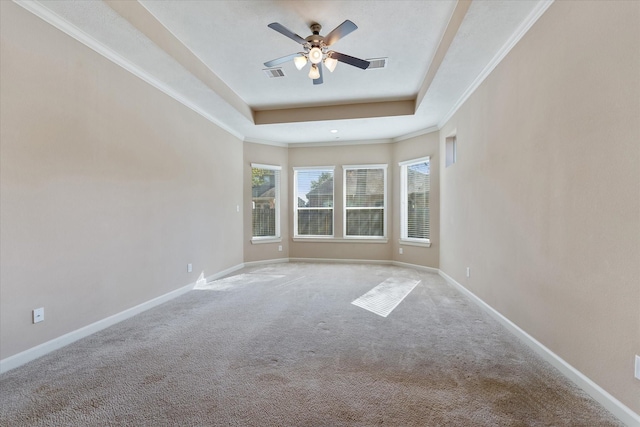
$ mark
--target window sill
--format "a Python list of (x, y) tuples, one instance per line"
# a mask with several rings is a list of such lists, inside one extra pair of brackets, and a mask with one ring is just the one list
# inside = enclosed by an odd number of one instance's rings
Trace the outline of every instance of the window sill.
[(431, 242), (423, 242), (419, 241), (411, 240), (400, 239), (399, 242), (400, 245), (423, 247), (427, 248), (431, 247)]
[(293, 238), (294, 243), (295, 242), (326, 243), (362, 243), (383, 244), (388, 243), (388, 238), (350, 238), (318, 237), (302, 237), (298, 236)]
[(254, 244), (262, 244), (275, 243), (279, 243), (283, 240), (279, 237), (271, 237), (255, 238), (255, 237), (251, 239), (251, 243)]

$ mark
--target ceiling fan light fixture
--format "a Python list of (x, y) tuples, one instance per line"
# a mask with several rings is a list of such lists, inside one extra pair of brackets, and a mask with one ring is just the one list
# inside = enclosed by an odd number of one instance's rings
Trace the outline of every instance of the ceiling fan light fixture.
[(314, 79), (314, 80), (319, 78), (320, 77), (320, 73), (318, 68), (316, 64), (313, 64), (311, 67), (309, 74), (308, 73), (309, 78)]
[(310, 24), (310, 28), (313, 34), (305, 38), (299, 36), (278, 22), (274, 22), (268, 25), (268, 27), (288, 38), (300, 44), (303, 50), (289, 55), (265, 62), (264, 66), (270, 68), (274, 67), (288, 61), (293, 61), (297, 69), (300, 70), (310, 61), (311, 65), (308, 77), (313, 79), (313, 85), (318, 85), (323, 84), (323, 65), (332, 73), (337, 66), (337, 62), (342, 62), (348, 65), (365, 70), (372, 65), (370, 61), (364, 60), (334, 51), (328, 49), (337, 41), (358, 28), (351, 20), (346, 20), (341, 24), (335, 28), (325, 36), (320, 36), (321, 25), (317, 23)]
[(317, 47), (312, 47), (314, 48), (311, 48), (308, 54), (309, 55), (309, 59), (313, 64), (317, 64), (321, 62), (323, 57), (323, 54), (321, 49)]
[(305, 66), (307, 62), (307, 58), (303, 55), (301, 55), (294, 58), (294, 63), (297, 69), (300, 70)]
[(330, 72), (333, 72), (334, 71), (336, 67), (338, 62), (335, 58), (329, 57), (327, 57), (324, 61), (324, 63), (327, 68)]

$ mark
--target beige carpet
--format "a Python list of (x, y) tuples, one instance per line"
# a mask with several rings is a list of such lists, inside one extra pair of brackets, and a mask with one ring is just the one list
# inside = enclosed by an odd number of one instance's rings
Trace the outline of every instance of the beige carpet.
[[(411, 269), (387, 266), (291, 263), (244, 269), (231, 279), (215, 282), (0, 376), (0, 425), (7, 426), (374, 426), (620, 426), (608, 412), (573, 385), (438, 276)], [(351, 303), (389, 278), (400, 281), (421, 281), (385, 318)]]

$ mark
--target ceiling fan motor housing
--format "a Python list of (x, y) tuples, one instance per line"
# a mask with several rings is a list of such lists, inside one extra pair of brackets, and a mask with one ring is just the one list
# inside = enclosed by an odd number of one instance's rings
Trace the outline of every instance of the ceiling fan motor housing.
[(306, 38), (307, 44), (305, 47), (306, 53), (307, 51), (309, 61), (315, 64), (320, 63), (323, 59), (326, 52), (327, 48), (324, 42), (324, 37), (318, 34), (321, 29), (321, 25), (317, 23), (310, 24), (310, 28), (313, 34)]
[(329, 51), (329, 46), (334, 44), (339, 39), (349, 34), (358, 28), (353, 22), (346, 20), (325, 36), (319, 35), (322, 27), (319, 23), (313, 23), (309, 26), (313, 34), (305, 38), (301, 37), (277, 22), (269, 24), (268, 27), (295, 41), (303, 46), (304, 52), (296, 53), (264, 63), (267, 68), (289, 60), (293, 60), (299, 70), (305, 65), (306, 59), (312, 63), (312, 69), (310, 72), (309, 77), (313, 79), (315, 84), (322, 84), (322, 61), (329, 71), (333, 71), (338, 61), (343, 62), (361, 69), (367, 69), (370, 64), (369, 61), (364, 60), (333, 51)]

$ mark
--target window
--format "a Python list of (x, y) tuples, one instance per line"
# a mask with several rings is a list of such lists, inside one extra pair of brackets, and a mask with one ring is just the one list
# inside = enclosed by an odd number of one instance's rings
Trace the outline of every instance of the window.
[(343, 166), (344, 176), (343, 182), (344, 208), (344, 237), (377, 238), (386, 237), (386, 179), (387, 165), (367, 165), (365, 166)]
[(333, 236), (334, 177), (334, 167), (315, 167), (311, 168), (294, 168), (294, 237), (305, 236)]
[(446, 168), (452, 165), (456, 162), (457, 154), (457, 139), (455, 135), (453, 135), (446, 138), (445, 143), (445, 152), (446, 150), (445, 162)]
[(280, 166), (272, 166), (268, 165), (252, 164), (252, 231), (253, 241), (276, 239), (280, 239)]
[(400, 162), (401, 172), (401, 240), (407, 242), (430, 245), (430, 211), (429, 207), (430, 185), (430, 162), (429, 157)]

